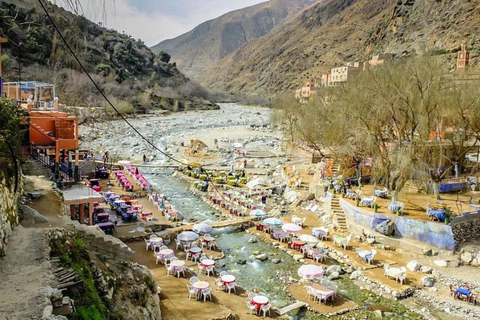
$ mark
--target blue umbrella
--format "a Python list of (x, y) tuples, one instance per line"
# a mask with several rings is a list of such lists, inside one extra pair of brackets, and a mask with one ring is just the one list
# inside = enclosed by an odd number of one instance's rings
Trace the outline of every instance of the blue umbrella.
[(255, 209), (250, 212), (250, 216), (258, 217), (262, 216), (266, 216), (267, 214), (268, 213), (260, 209)]
[(276, 218), (268, 218), (263, 220), (263, 224), (268, 225), (273, 225), (278, 227), (282, 225), (283, 224), (282, 221)]

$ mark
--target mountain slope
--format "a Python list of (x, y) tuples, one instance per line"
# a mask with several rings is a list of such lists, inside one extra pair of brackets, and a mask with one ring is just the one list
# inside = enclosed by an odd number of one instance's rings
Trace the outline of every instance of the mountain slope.
[(244, 44), (263, 36), (294, 14), (317, 0), (271, 0), (256, 5), (228, 13), (220, 17), (203, 23), (192, 30), (176, 38), (163, 41), (151, 48), (157, 52), (164, 51), (169, 53), (181, 71), (195, 79), (199, 78), (218, 61)]
[(453, 0), (449, 1), (425, 0), (329, 0), (318, 3), (307, 9), (290, 21), (261, 38), (251, 41), (226, 57), (206, 74), (202, 82), (209, 86), (222, 89), (226, 92), (273, 95), (279, 92), (291, 90), (301, 85), (305, 80), (323, 73), (333, 67), (351, 61), (366, 60), (374, 54), (382, 52), (390, 52), (403, 56), (429, 51), (433, 53), (447, 53), (445, 60), (451, 64), (456, 48), (464, 41), (472, 48), (471, 58), (476, 59), (479, 49), (480, 13), (478, 1)]
[[(172, 110), (181, 105), (192, 105), (182, 101), (197, 96), (205, 96), (206, 92), (178, 71), (174, 63), (168, 62), (168, 57), (154, 54), (142, 41), (109, 29), (104, 28), (84, 18), (44, 1), (51, 16), (79, 58), (108, 96), (112, 97), (131, 111), (140, 110), (156, 107)], [(57, 92), (62, 102), (77, 106), (93, 106), (104, 105), (104, 101), (82, 73), (79, 66), (58, 35), (37, 1), (31, 0), (2, 0), (0, 4), (0, 34), (9, 38), (8, 42), (1, 45), (4, 49), (3, 68), (5, 81), (32, 80), (54, 83), (57, 87)], [(211, 107), (207, 102), (205, 107)]]

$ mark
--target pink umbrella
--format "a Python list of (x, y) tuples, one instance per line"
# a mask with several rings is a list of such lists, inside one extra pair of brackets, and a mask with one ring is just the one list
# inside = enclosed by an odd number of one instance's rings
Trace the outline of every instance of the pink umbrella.
[(301, 229), (302, 231), (302, 227), (292, 223), (287, 223), (282, 226), (282, 230), (288, 233), (295, 233), (300, 231)]
[(306, 279), (313, 279), (320, 278), (322, 277), (324, 273), (324, 269), (320, 266), (311, 264), (301, 266), (298, 270), (298, 275)]

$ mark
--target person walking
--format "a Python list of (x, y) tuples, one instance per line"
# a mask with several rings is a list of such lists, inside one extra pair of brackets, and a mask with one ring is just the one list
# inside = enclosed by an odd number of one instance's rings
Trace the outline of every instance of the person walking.
[(244, 159), (243, 164), (244, 164), (244, 168), (248, 167), (247, 166), (247, 159)]
[(147, 158), (145, 154), (143, 154), (143, 162), (146, 162), (147, 160)]

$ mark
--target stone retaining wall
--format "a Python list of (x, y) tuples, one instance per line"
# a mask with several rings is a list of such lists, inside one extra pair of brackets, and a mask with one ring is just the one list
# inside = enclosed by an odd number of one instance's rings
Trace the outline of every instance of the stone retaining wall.
[(456, 245), (467, 240), (472, 238), (476, 238), (480, 237), (480, 213), (476, 213), (472, 214), (467, 214), (463, 216), (453, 218), (451, 222), (451, 226)]
[(89, 249), (93, 251), (103, 255), (110, 259), (125, 260), (129, 261), (133, 254), (133, 252), (127, 245), (117, 238), (110, 235), (105, 234), (102, 230), (97, 227), (93, 226), (89, 226), (73, 221), (70, 225), (70, 227), (80, 234), (85, 242), (89, 247)]
[(395, 236), (420, 241), (441, 249), (454, 250), (456, 243), (453, 235), (452, 226), (436, 222), (428, 222), (416, 220), (402, 216), (388, 215), (377, 213), (355, 206), (344, 199), (340, 199), (340, 204), (345, 213), (348, 225), (359, 225), (367, 228), (374, 229), (377, 223), (388, 219), (394, 222), (395, 230)]
[(6, 252), (5, 244), (7, 244), (9, 235), (11, 234), (13, 228), (19, 223), (18, 210), (23, 191), (23, 184), (21, 171), (19, 174), (19, 179), (17, 189), (15, 194), (15, 177), (4, 177), (5, 172), (0, 172), (0, 257), (5, 256)]

